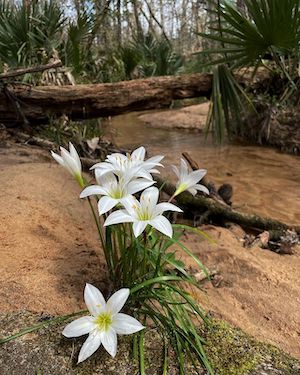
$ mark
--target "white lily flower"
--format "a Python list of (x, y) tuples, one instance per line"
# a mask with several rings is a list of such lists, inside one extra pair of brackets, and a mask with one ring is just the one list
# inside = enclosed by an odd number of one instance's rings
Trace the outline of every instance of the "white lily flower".
[(189, 169), (187, 164), (185, 160), (181, 159), (180, 171), (176, 166), (172, 165), (172, 169), (177, 176), (179, 180), (176, 185), (176, 190), (172, 197), (174, 197), (186, 190), (190, 192), (194, 197), (198, 191), (196, 190), (201, 191), (209, 195), (209, 190), (205, 186), (197, 183), (207, 174), (207, 170), (203, 169), (196, 170), (189, 173)]
[(112, 295), (106, 303), (102, 294), (97, 288), (92, 285), (87, 283), (84, 292), (84, 299), (91, 316), (85, 316), (75, 320), (66, 326), (62, 333), (66, 337), (78, 337), (82, 335), (89, 334), (87, 339), (81, 348), (78, 359), (78, 363), (82, 362), (94, 353), (102, 344), (108, 353), (114, 358), (117, 351), (117, 334), (122, 335), (133, 334), (145, 328), (141, 323), (134, 318), (126, 314), (119, 312), (123, 307), (129, 296), (131, 290), (124, 288), (119, 290)]
[(160, 173), (155, 167), (161, 167), (160, 161), (162, 160), (164, 156), (154, 156), (144, 161), (146, 152), (145, 147), (141, 147), (133, 151), (131, 155), (130, 154), (124, 155), (120, 153), (115, 153), (107, 156), (106, 161), (98, 163), (91, 167), (91, 169), (99, 169), (100, 173), (103, 175), (107, 173), (112, 172), (119, 177), (123, 177), (129, 179), (140, 177), (152, 180), (151, 173)]
[(172, 237), (173, 232), (171, 222), (161, 214), (165, 211), (173, 211), (182, 212), (182, 210), (176, 206), (170, 203), (161, 203), (157, 204), (159, 195), (159, 190), (155, 187), (150, 187), (142, 192), (140, 202), (136, 198), (132, 196), (121, 201), (126, 210), (119, 210), (114, 212), (109, 215), (104, 224), (105, 226), (127, 222), (133, 222), (133, 231), (136, 238), (144, 231), (148, 224), (169, 237)]
[(86, 187), (80, 194), (80, 198), (84, 198), (93, 195), (103, 195), (98, 202), (98, 206), (99, 216), (107, 212), (116, 206), (120, 203), (122, 204), (123, 200), (130, 197), (133, 194), (146, 188), (147, 188), (155, 183), (155, 181), (146, 179), (139, 178), (128, 182), (122, 177), (118, 179), (112, 172), (102, 175), (97, 168), (95, 172), (97, 182), (100, 185), (94, 185)]
[(69, 142), (69, 150), (71, 151), (67, 151), (64, 147), (60, 147), (61, 152), (61, 156), (60, 156), (52, 151), (51, 152), (52, 157), (62, 166), (68, 170), (75, 178), (81, 186), (85, 186), (84, 185), (82, 174), (82, 168), (80, 159), (77, 152), (75, 148), (71, 142)]

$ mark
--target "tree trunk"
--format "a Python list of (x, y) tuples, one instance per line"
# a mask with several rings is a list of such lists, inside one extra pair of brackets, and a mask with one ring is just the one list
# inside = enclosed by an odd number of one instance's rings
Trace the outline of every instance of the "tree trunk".
[[(173, 100), (205, 96), (210, 97), (212, 82), (212, 75), (205, 73), (177, 76), (159, 77), (120, 82), (116, 83), (63, 86), (30, 87), (22, 85), (4, 85), (0, 94), (0, 122), (7, 124), (24, 123), (24, 118), (31, 123), (39, 123), (48, 121), (49, 116), (60, 116), (64, 114), (73, 119), (81, 119), (111, 116), (134, 111), (164, 108), (169, 106)], [(271, 78), (263, 71), (259, 78), (256, 74), (256, 81), (251, 83), (250, 79), (251, 73), (247, 76), (243, 72), (236, 75), (240, 83), (244, 82), (249, 87), (256, 88), (258, 84)]]

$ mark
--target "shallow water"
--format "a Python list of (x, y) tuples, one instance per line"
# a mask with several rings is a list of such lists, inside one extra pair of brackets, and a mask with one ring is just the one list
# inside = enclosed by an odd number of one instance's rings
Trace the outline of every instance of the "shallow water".
[(200, 167), (208, 170), (208, 179), (212, 181), (218, 186), (224, 183), (231, 183), (234, 189), (233, 206), (245, 212), (255, 213), (292, 224), (300, 224), (300, 157), (281, 153), (270, 148), (232, 144), (225, 144), (221, 147), (215, 146), (210, 139), (206, 140), (200, 132), (152, 128), (144, 124), (139, 118), (139, 113), (130, 113), (130, 114), (114, 117), (104, 125), (107, 131), (118, 146), (126, 148), (144, 145), (151, 155), (160, 154), (165, 155), (164, 164), (166, 168), (161, 173), (172, 179), (173, 177), (168, 165), (179, 163), (181, 152), (188, 151)]

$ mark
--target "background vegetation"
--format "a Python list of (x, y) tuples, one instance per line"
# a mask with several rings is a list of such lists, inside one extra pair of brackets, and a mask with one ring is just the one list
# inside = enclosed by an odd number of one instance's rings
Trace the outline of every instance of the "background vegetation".
[[(299, 54), (300, 32), (300, 0), (126, 0), (22, 0), (0, 0), (0, 73), (12, 68), (46, 63), (52, 58), (60, 58), (65, 68), (65, 77), (60, 78), (47, 72), (38, 76), (25, 76), (24, 81), (42, 84), (62, 84), (69, 81), (78, 83), (110, 82), (145, 77), (207, 71), (214, 72), (214, 83), (212, 93), (212, 105), (208, 122), (218, 139), (222, 140), (226, 133), (230, 136), (243, 135), (245, 121), (251, 114), (260, 112), (261, 116), (256, 116), (256, 121), (265, 134), (256, 131), (255, 138), (262, 139), (268, 137), (270, 125), (282, 108), (297, 106), (299, 101)], [(263, 67), (276, 77), (275, 84), (253, 93), (238, 84), (232, 72), (246, 67), (250, 68), (254, 76), (259, 68)]]

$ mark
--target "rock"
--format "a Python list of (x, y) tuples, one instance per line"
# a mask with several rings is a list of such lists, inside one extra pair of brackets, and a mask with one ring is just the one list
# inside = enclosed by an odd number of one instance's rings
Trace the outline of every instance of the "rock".
[[(138, 365), (132, 358), (132, 336), (119, 337), (119, 342), (117, 356), (113, 359), (101, 348), (87, 360), (80, 364), (76, 364), (78, 353), (86, 337), (71, 339), (64, 338), (61, 333), (67, 322), (46, 327), (1, 345), (0, 363), (1, 375), (31, 375), (35, 374), (52, 375), (130, 375), (138, 374)], [(225, 322), (212, 320), (210, 325), (205, 328), (201, 328), (201, 332), (207, 343), (206, 350), (208, 356), (215, 369), (215, 375), (262, 375), (267, 374), (286, 375), (299, 374), (300, 366), (300, 361), (291, 358), (272, 346), (259, 343), (239, 330), (231, 327)], [(145, 335), (145, 351), (146, 375), (161, 375), (163, 351), (161, 338), (154, 329), (148, 328)], [(0, 329), (1, 337), (17, 332), (21, 329), (38, 323), (40, 316), (25, 311), (0, 315)], [(178, 370), (174, 360), (175, 355), (169, 350), (169, 358), (168, 375), (178, 375)], [(196, 374), (190, 362), (186, 360), (186, 375), (192, 375)], [(205, 371), (199, 368), (197, 374), (206, 375)]]

